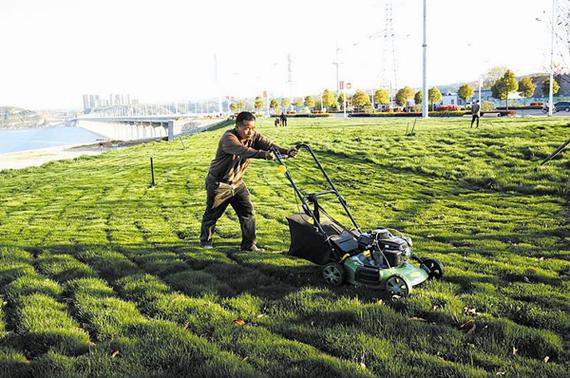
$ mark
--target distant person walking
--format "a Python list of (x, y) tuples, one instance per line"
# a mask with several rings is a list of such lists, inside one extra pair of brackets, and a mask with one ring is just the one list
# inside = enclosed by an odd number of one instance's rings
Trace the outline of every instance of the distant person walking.
[(470, 127), (472, 128), (475, 121), (476, 119), (476, 128), (479, 128), (480, 108), (479, 101), (477, 101), (472, 105), (471, 112), (472, 116), (471, 125)]
[(284, 112), (282, 112), (279, 118), (280, 118), (280, 119), (282, 126), (286, 127), (287, 125), (287, 118)]

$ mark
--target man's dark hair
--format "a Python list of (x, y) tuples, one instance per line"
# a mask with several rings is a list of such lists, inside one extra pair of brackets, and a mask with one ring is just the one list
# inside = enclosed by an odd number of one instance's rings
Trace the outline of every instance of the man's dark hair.
[(244, 125), (242, 124), (246, 121), (255, 121), (256, 119), (255, 115), (250, 112), (244, 111), (238, 114), (236, 118), (236, 126)]

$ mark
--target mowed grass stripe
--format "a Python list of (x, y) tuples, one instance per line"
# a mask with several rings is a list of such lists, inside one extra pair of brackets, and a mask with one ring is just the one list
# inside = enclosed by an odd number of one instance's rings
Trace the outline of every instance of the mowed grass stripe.
[[(197, 334), (215, 341), (223, 349), (240, 355), (261, 371), (278, 376), (304, 376), (308, 375), (327, 376), (331, 374), (349, 376), (366, 376), (371, 375), (357, 364), (341, 360), (323, 353), (307, 345), (275, 335), (265, 329), (248, 324), (242, 325), (237, 314), (224, 308), (206, 297), (192, 298), (182, 294), (172, 292), (169, 286), (151, 274), (146, 274), (126, 257), (111, 251), (85, 251), (79, 256), (93, 266), (102, 270), (101, 274), (108, 277), (117, 270), (108, 270), (109, 258), (123, 266), (122, 270), (128, 265), (130, 274), (121, 277), (114, 284), (124, 297), (135, 302), (144, 313), (154, 317), (171, 320), (183, 325)], [(158, 264), (160, 270), (169, 264), (175, 264), (177, 273), (170, 276), (170, 282), (177, 283), (176, 278), (182, 278), (180, 269), (182, 261), (177, 259), (176, 254), (161, 252), (168, 260)], [(285, 363), (289, 369), (282, 370)], [(149, 257), (141, 253), (148, 261)]]
[[(92, 332), (102, 344), (91, 349), (84, 359), (70, 361), (76, 371), (88, 374), (117, 374), (117, 369), (127, 375), (136, 374), (146, 374), (153, 371), (157, 374), (161, 374), (236, 375), (252, 376), (257, 375), (250, 366), (229, 353), (222, 352), (215, 346), (200, 337), (193, 335), (170, 322), (157, 320), (149, 320), (139, 313), (134, 304), (116, 298), (112, 288), (100, 279), (93, 277), (97, 274), (91, 267), (68, 254), (52, 254), (45, 251), (38, 260), (40, 270), (63, 283), (66, 287), (67, 294), (73, 299), (73, 312)], [(34, 370), (58, 357), (57, 353), (37, 362)], [(100, 365), (93, 365), (88, 360), (95, 357)], [(120, 360), (115, 358), (121, 354)], [(109, 347), (115, 350), (109, 352)]]
[[(472, 354), (457, 357), (457, 347), (463, 343), (471, 343), (487, 353), (479, 353), (479, 360), (474, 362), (488, 368), (488, 361), (493, 355), (488, 352), (505, 354), (508, 358), (511, 354), (510, 344), (519, 345), (523, 354), (529, 353), (542, 359), (545, 354), (555, 358), (560, 354), (561, 344), (555, 335), (551, 335), (552, 340), (542, 339), (540, 334), (521, 328), (511, 331), (508, 337), (497, 330), (497, 339), (506, 338), (505, 345), (488, 347), (485, 341), (488, 340), (489, 334), (477, 335), (470, 339), (464, 338), (462, 333), (451, 328), (447, 331), (449, 335), (443, 334), (442, 338), (456, 339), (456, 344), (449, 345), (447, 341), (442, 342), (433, 339), (433, 333), (440, 334), (442, 329), (420, 323), (417, 327), (401, 336), (390, 339), (384, 339), (385, 342), (403, 345), (409, 348), (417, 344), (427, 344), (427, 340), (434, 340), (432, 353), (443, 353), (459, 361), (473, 364), (474, 358)], [(261, 306), (240, 316), (249, 322), (263, 324), (269, 329), (295, 340), (300, 340), (324, 350), (339, 352), (327, 346), (326, 342), (318, 343), (317, 333), (328, 336), (337, 332), (314, 324), (321, 320), (322, 313), (310, 319), (310, 324), (305, 327), (288, 326), (292, 324), (299, 324), (299, 319), (281, 318), (272, 314), (267, 319), (273, 320), (267, 324), (263, 321), (256, 319), (261, 312)], [(146, 271), (156, 274), (167, 274), (171, 272), (177, 272), (165, 277), (166, 282), (171, 282), (174, 287), (186, 291), (195, 292), (196, 288), (187, 282), (196, 274), (191, 271), (183, 272), (184, 266), (176, 254), (165, 251), (158, 253), (144, 252), (133, 252), (134, 261), (142, 264)], [(462, 372), (475, 375), (485, 373), (464, 365), (435, 360), (441, 362), (432, 366), (416, 362), (410, 365), (409, 374), (417, 374), (421, 371), (429, 371), (436, 372), (443, 368), (450, 370), (457, 369), (458, 374)], [(432, 320), (443, 320), (442, 312), (431, 311), (432, 301), (424, 302), (425, 306), (416, 313), (407, 314), (411, 317), (421, 315)], [(374, 339), (392, 335), (397, 332), (387, 332), (370, 327), (360, 327), (360, 332)], [(211, 286), (215, 287), (218, 294), (228, 289), (217, 280), (212, 282), (210, 273), (196, 275), (205, 281), (207, 276)], [(246, 276), (247, 269), (234, 267), (233, 271), (221, 275), (225, 277)], [(392, 315), (387, 322), (400, 324), (408, 321), (407, 317)], [(264, 282), (259, 279), (253, 284), (246, 285), (238, 281), (230, 282), (230, 287), (251, 286), (256, 287)], [(457, 327), (457, 321), (466, 322), (472, 320), (467, 316), (462, 316), (461, 319), (446, 319), (451, 325)], [(393, 370), (383, 370), (375, 371), (376, 374), (394, 374), (402, 369), (401, 365)], [(496, 364), (496, 368), (507, 367), (514, 370), (521, 368), (511, 361), (511, 365), (503, 363)], [(246, 294), (245, 299), (238, 297), (231, 301), (233, 307), (242, 300), (247, 303), (249, 298)], [(379, 362), (372, 358), (368, 359), (376, 363), (376, 369), (386, 365), (387, 360)], [(489, 324), (478, 324), (481, 330), (491, 326), (498, 327), (492, 320)], [(355, 320), (351, 330), (355, 331), (362, 325), (360, 321)], [(211, 272), (220, 271), (219, 263), (214, 263)], [(270, 314), (272, 310), (271, 303), (267, 303), (263, 306)], [(358, 303), (352, 302), (353, 312), (358, 313)], [(157, 283), (148, 283), (148, 276), (141, 285), (157, 285)], [(168, 302), (182, 301), (181, 297), (165, 301)], [(147, 299), (150, 307), (155, 300), (151, 297)], [(417, 357), (409, 355), (408, 363)], [(186, 321), (185, 313), (178, 321)], [(376, 321), (383, 323), (382, 317), (376, 317)], [(161, 313), (159, 304), (157, 309), (151, 310)], [(229, 323), (230, 317), (226, 317), (225, 321)], [(506, 327), (515, 327), (512, 323)], [(265, 280), (266, 285), (272, 280)], [(284, 329), (281, 325), (288, 325)], [(343, 357), (347, 356), (334, 354)], [(303, 330), (306, 334), (298, 330)]]
[(2, 267), (3, 285), (2, 290), (7, 299), (7, 303), (10, 310), (9, 318), (13, 326), (14, 333), (6, 342), (23, 349), (26, 354), (33, 357), (51, 350), (70, 355), (78, 355), (86, 352), (91, 342), (87, 333), (69, 316), (66, 305), (61, 302), (61, 288), (57, 283), (37, 273), (32, 264), (33, 258), (30, 254), (24, 251), (15, 249), (3, 249), (2, 254)]

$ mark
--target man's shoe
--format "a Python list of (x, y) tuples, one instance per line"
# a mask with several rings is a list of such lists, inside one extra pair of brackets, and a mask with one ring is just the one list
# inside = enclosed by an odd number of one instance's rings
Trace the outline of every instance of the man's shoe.
[(242, 252), (265, 252), (265, 249), (256, 245), (253, 245), (253, 246), (247, 249), (241, 249)]
[(200, 244), (203, 249), (213, 249), (213, 244), (210, 242), (205, 242)]

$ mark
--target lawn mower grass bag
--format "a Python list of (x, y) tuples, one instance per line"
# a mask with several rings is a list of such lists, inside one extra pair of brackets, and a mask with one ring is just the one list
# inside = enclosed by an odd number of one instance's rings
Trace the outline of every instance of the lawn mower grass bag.
[[(291, 243), (288, 254), (305, 259), (317, 264), (322, 265), (327, 264), (330, 260), (331, 249), (324, 236), (318, 230), (315, 226), (312, 218), (306, 214), (300, 213), (296, 213), (287, 217), (291, 236)], [(321, 222), (322, 229), (326, 232), (328, 237), (338, 235), (343, 231), (342, 228), (331, 221), (327, 220)]]

